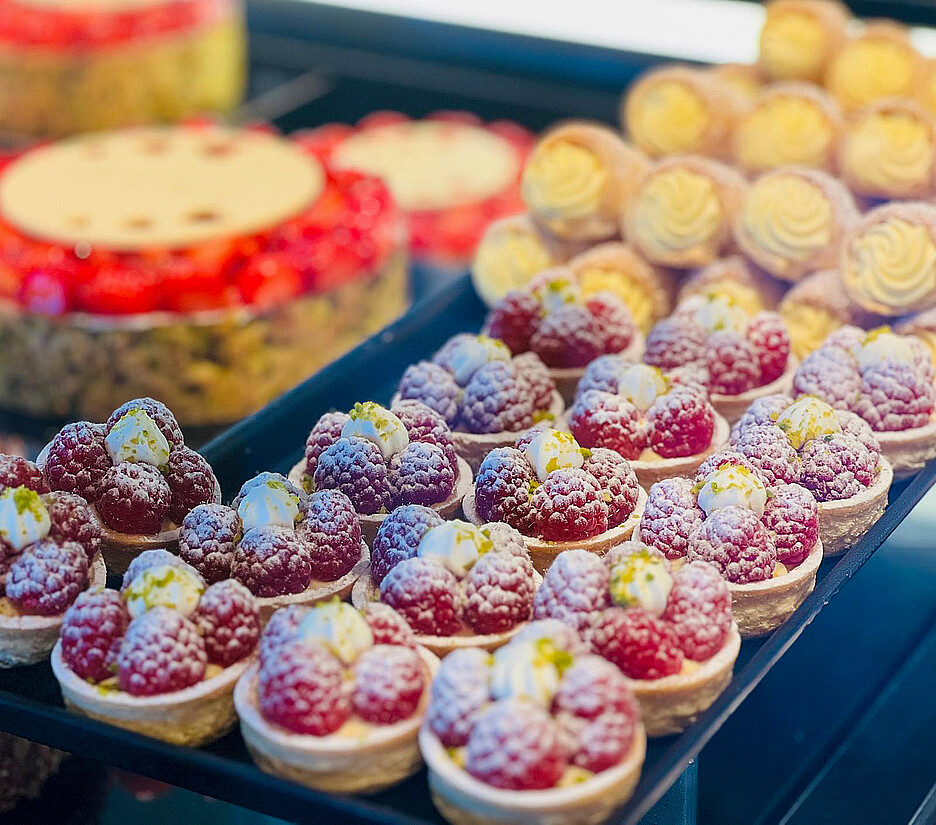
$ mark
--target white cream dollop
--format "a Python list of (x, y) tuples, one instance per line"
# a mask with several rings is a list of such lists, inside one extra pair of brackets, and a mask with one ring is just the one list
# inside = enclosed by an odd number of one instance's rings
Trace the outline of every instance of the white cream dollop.
[(730, 506), (739, 506), (751, 510), (760, 518), (763, 514), (767, 499), (766, 487), (759, 477), (745, 466), (732, 464), (726, 464), (712, 471), (706, 476), (698, 494), (698, 503), (707, 516), (722, 508)]
[(777, 418), (777, 426), (781, 428), (795, 449), (799, 450), (806, 442), (824, 435), (834, 434), (842, 432), (840, 421), (833, 408), (819, 399), (811, 396), (804, 396), (785, 409)]
[(349, 604), (335, 599), (314, 605), (301, 621), (298, 627), (298, 637), (304, 639), (314, 639), (319, 641), (347, 665), (353, 663), (361, 653), (373, 647), (374, 641), (372, 630), (363, 617)]
[(871, 331), (858, 346), (852, 350), (858, 364), (859, 369), (863, 372), (868, 369), (888, 361), (900, 363), (912, 366), (916, 365), (916, 354), (910, 340), (905, 336), (898, 335), (886, 329)]
[(511, 353), (509, 349), (501, 340), (482, 335), (464, 337), (451, 346), (448, 357), (448, 363), (456, 382), (461, 386), (466, 386), (476, 371), (486, 364), (494, 361), (507, 362), (511, 359)]
[(193, 571), (167, 564), (146, 569), (133, 579), (123, 594), (129, 613), (133, 619), (155, 607), (162, 606), (174, 609), (186, 616), (193, 614), (205, 589), (205, 582)]
[(584, 458), (580, 447), (571, 433), (552, 429), (545, 429), (534, 437), (526, 446), (524, 452), (527, 459), (534, 469), (540, 481), (545, 481), (549, 473), (556, 469), (581, 468), (584, 463)]
[(299, 500), (297, 495), (289, 491), (281, 481), (269, 480), (263, 483), (249, 488), (238, 503), (237, 512), (241, 519), (244, 533), (255, 527), (268, 526), (292, 527), (299, 514)]
[(459, 520), (451, 520), (436, 526), (427, 531), (419, 543), (417, 550), (418, 556), (436, 561), (449, 570), (459, 579), (464, 577), (482, 554), (491, 550), (493, 546), (491, 539), (483, 533), (481, 529), (470, 523)]
[(610, 593), (613, 601), (624, 607), (641, 607), (658, 616), (664, 612), (673, 583), (666, 559), (648, 549), (644, 549), (626, 555), (611, 568), (610, 575)]
[(539, 303), (543, 314), (548, 314), (565, 305), (581, 303), (583, 299), (578, 283), (570, 278), (564, 277), (555, 277), (542, 280), (533, 287), (532, 293)]
[(127, 462), (148, 464), (158, 467), (164, 466), (168, 462), (170, 450), (169, 442), (156, 423), (143, 409), (132, 409), (120, 418), (105, 438), (105, 446), (112, 460), (116, 463)]
[(644, 364), (634, 364), (625, 368), (618, 380), (618, 394), (630, 402), (640, 411), (647, 411), (656, 399), (667, 391), (667, 383), (660, 369)]
[(557, 650), (550, 644), (542, 640), (511, 642), (495, 651), (491, 671), (491, 696), (497, 700), (507, 698), (523, 698), (548, 707), (559, 687), (561, 673), (555, 659), (564, 657), (572, 661), (570, 655)]
[(0, 536), (11, 547), (18, 552), (27, 546), (46, 537), (50, 533), (51, 525), (49, 513), (39, 494), (29, 488), (22, 487), (6, 488), (0, 494)]
[(409, 440), (407, 431), (401, 420), (393, 413), (376, 403), (370, 401), (356, 404), (349, 414), (349, 419), (344, 425), (341, 432), (341, 437), (359, 437), (373, 442), (380, 450), (383, 456), (387, 460), (407, 447)]
[(723, 295), (714, 295), (700, 300), (693, 314), (697, 323), (709, 332), (724, 330), (742, 334), (746, 331), (750, 319), (747, 312), (727, 296)]

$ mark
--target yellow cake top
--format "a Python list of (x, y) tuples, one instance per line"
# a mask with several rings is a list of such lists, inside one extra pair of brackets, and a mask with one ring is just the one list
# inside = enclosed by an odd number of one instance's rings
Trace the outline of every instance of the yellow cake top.
[(602, 161), (595, 152), (580, 143), (561, 138), (541, 140), (530, 156), (523, 177), (523, 193), (528, 204), (533, 211), (550, 219), (571, 219), (584, 218), (595, 214), (601, 210), (609, 178), (608, 171)]
[(761, 171), (792, 164), (821, 168), (827, 165), (835, 134), (834, 124), (819, 102), (807, 96), (792, 93), (772, 93), (762, 99), (739, 123), (735, 132), (735, 156), (745, 169)]
[(875, 33), (869, 33), (844, 46), (832, 60), (826, 76), (826, 87), (846, 111), (855, 110), (882, 98), (911, 96), (913, 92), (920, 58), (911, 45), (898, 37)]
[(765, 20), (760, 36), (760, 64), (773, 78), (817, 81), (821, 79), (831, 44), (828, 29), (814, 11), (804, 6), (781, 5), (773, 8), (768, 6)]
[(538, 273), (552, 267), (556, 262), (545, 241), (527, 217), (510, 217), (491, 225), (478, 243), (472, 265), (472, 276), (476, 289), (485, 301), (494, 302), (511, 290), (522, 288)]
[(704, 148), (701, 144), (711, 118), (708, 102), (687, 80), (662, 75), (639, 82), (627, 107), (627, 129), (635, 143), (650, 155), (657, 156), (694, 152)]

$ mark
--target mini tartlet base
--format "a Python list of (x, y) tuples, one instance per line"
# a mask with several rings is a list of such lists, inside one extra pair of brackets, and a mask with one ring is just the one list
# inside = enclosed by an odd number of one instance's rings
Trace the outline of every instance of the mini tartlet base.
[[(563, 542), (551, 542), (523, 535), (524, 542), (530, 552), (532, 562), (537, 572), (544, 574), (555, 559), (561, 552), (571, 549), (582, 549), (602, 556), (611, 548), (631, 539), (638, 525), (647, 501), (647, 492), (642, 487), (638, 489), (638, 498), (634, 511), (623, 523), (600, 534), (586, 539)], [(476, 510), (473, 486), (463, 500), (463, 513), (468, 521), (478, 526), (485, 524)]]
[(695, 722), (699, 715), (711, 705), (731, 681), (734, 664), (740, 650), (741, 636), (737, 624), (732, 624), (728, 637), (720, 650), (707, 661), (699, 663), (689, 673), (682, 672), (652, 680), (642, 680), (625, 677), (641, 708), (642, 721), (650, 738), (679, 733)]
[(355, 737), (332, 734), (321, 737), (291, 733), (266, 721), (257, 707), (257, 683), (258, 667), (255, 663), (240, 678), (234, 691), (234, 701), (240, 721), (241, 734), (255, 763), (265, 772), (297, 782), (308, 787), (335, 793), (375, 793), (399, 782), (418, 771), (422, 764), (417, 737), (428, 703), (429, 685), (439, 666), (439, 659), (426, 649), (417, 649), (429, 675), (418, 708), (410, 718), (385, 726), (372, 726), (365, 736)]
[(881, 455), (874, 483), (864, 491), (847, 499), (819, 503), (819, 532), (826, 556), (834, 556), (840, 554), (849, 548), (861, 538), (882, 515), (888, 503), (888, 492), (895, 475), (888, 460)]
[(419, 746), (428, 768), (428, 782), (433, 803), (446, 820), (455, 825), (599, 825), (630, 797), (639, 779), (646, 752), (646, 734), (642, 725), (638, 725), (631, 748), (622, 762), (577, 784), (552, 789), (516, 791), (497, 788), (480, 781), (454, 763), (437, 737), (425, 726), (419, 731)]
[[(463, 498), (472, 487), (473, 475), (471, 468), (463, 458), (457, 455), (458, 473), (452, 494), (445, 501), (429, 506), (447, 520), (456, 516), (462, 504)], [(363, 540), (369, 544), (373, 542), (379, 528), (388, 513), (358, 514)], [(304, 459), (292, 467), (288, 475), (289, 480), (301, 488), (301, 482), (305, 463)]]
[(233, 690), (238, 679), (251, 664), (252, 657), (233, 664), (214, 676), (182, 690), (154, 696), (134, 696), (119, 690), (102, 690), (78, 677), (63, 660), (60, 640), (52, 652), (52, 669), (59, 683), (66, 707), (84, 716), (173, 744), (198, 747), (220, 738), (234, 727), (237, 720), (233, 700)]
[[(56, 644), (65, 613), (56, 616), (24, 615), (10, 616), (0, 614), (0, 669), (34, 664), (46, 660)], [(101, 554), (96, 554), (91, 563), (88, 574), (88, 588), (103, 588), (106, 584), (107, 570)]]
[(936, 458), (936, 420), (932, 420), (922, 427), (892, 432), (882, 431), (874, 433), (882, 452), (892, 467), (894, 479), (899, 480), (907, 478), (919, 472), (929, 460)]
[[(588, 366), (563, 368), (551, 367), (548, 371), (566, 405), (571, 406), (574, 402), (577, 387)], [(615, 354), (624, 359), (635, 362), (639, 362), (644, 352), (645, 342), (643, 334), (637, 329), (630, 344), (623, 350)]]
[(729, 425), (736, 423), (755, 400), (769, 395), (780, 394), (788, 394), (791, 390), (794, 376), (798, 362), (792, 354), (788, 357), (786, 369), (778, 378), (769, 383), (736, 395), (728, 395), (717, 393), (711, 393), (710, 400), (716, 411), (726, 419)]

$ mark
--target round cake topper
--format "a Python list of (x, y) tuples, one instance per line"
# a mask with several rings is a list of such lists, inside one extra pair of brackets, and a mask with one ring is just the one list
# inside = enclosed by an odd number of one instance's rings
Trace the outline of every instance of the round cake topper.
[(335, 166), (357, 169), (383, 178), (399, 204), (407, 211), (436, 210), (467, 204), (499, 195), (514, 182), (519, 172), (519, 160), (516, 152), (507, 140), (485, 129), (473, 125), (435, 121), (411, 121), (363, 129), (340, 143), (332, 157)]
[(5, 219), (30, 236), (67, 245), (86, 244), (127, 251), (156, 247), (178, 248), (213, 239), (250, 234), (269, 228), (299, 213), (317, 199), (324, 185), (324, 173), (318, 162), (281, 138), (265, 133), (216, 127), (152, 127), (117, 131), (73, 138), (28, 152), (9, 166), (0, 177), (0, 211)]

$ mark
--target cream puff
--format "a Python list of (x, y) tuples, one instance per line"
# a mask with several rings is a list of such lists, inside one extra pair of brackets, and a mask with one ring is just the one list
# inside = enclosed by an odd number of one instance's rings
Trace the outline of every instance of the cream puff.
[(821, 82), (830, 59), (846, 38), (846, 28), (850, 16), (846, 5), (832, 0), (773, 0), (765, 5), (766, 16), (760, 33), (758, 66), (765, 75), (775, 80), (796, 80)]

